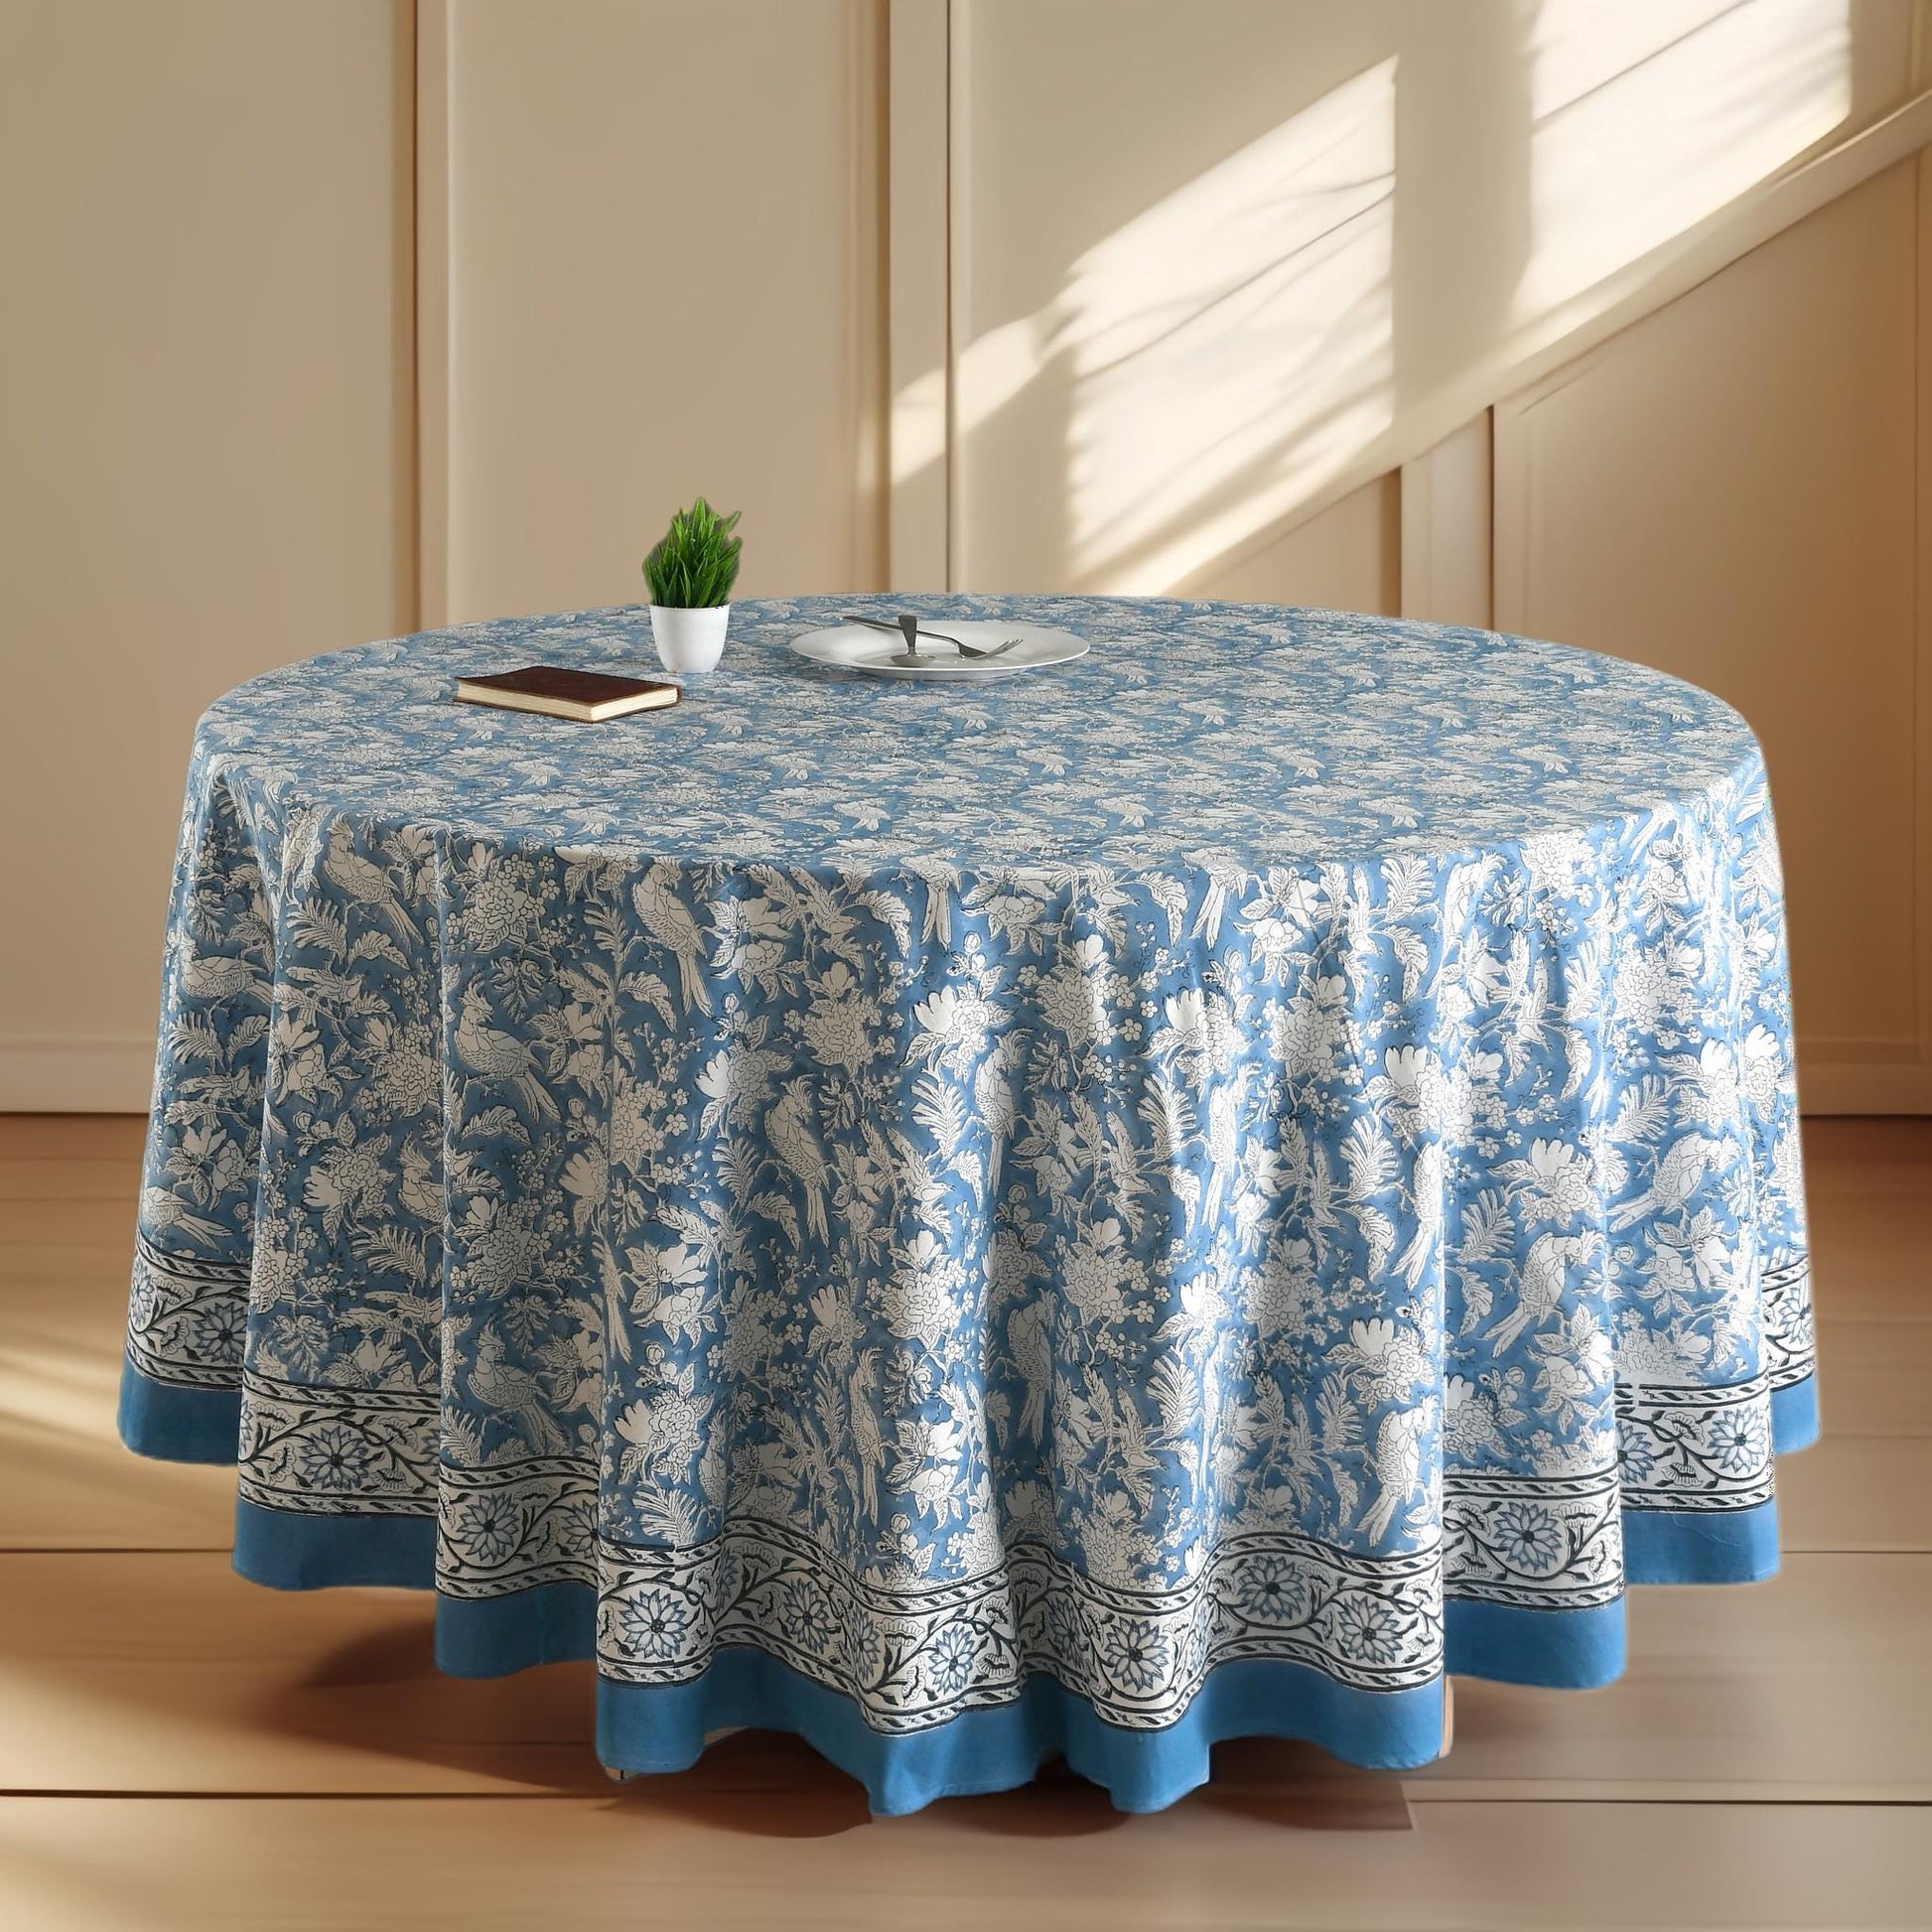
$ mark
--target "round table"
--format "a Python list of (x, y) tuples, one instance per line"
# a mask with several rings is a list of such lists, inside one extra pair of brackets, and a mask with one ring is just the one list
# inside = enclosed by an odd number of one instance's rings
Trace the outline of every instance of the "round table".
[(872, 599), (741, 604), (723, 666), (670, 709), (595, 727), (453, 704), (455, 677), (541, 661), (652, 672), (645, 615), (623, 610), (472, 626), (351, 649), (254, 679), (209, 709), (198, 734), (176, 875), (120, 1422), (139, 1451), (238, 1463), (237, 1569), (266, 1584), (434, 1586), (441, 1664), (471, 1675), (595, 1655), (601, 1757), (626, 1772), (684, 1766), (723, 1725), (790, 1727), (864, 1782), (880, 1811), (1026, 1781), (1052, 1751), (1136, 1810), (1165, 1804), (1206, 1776), (1208, 1744), (1226, 1734), (1299, 1734), (1366, 1765), (1413, 1766), (1440, 1750), (1446, 1671), (1572, 1687), (1619, 1670), (1628, 1582), (1753, 1580), (1776, 1566), (1772, 1452), (1814, 1438), (1813, 1354), (1779, 864), (1761, 758), (1743, 721), (1712, 696), (1636, 665), (1513, 637), (1321, 613), (1167, 601), (923, 599), (934, 618), (1029, 618), (1090, 637), (1085, 659), (980, 688), (877, 683), (804, 664), (785, 641)]

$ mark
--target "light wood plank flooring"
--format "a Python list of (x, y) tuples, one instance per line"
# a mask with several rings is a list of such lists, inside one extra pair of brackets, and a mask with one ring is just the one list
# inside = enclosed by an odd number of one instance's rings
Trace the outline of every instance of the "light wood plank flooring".
[(435, 1674), (427, 1604), (408, 1592), (269, 1593), (229, 1572), (231, 1474), (145, 1462), (120, 1450), (112, 1429), (141, 1123), (117, 1118), (0, 1116), (0, 1927), (368, 1926), (1040, 1927), (1932, 1925), (1932, 1121), (1815, 1121), (1808, 1130), (1828, 1439), (1780, 1468), (1787, 1563), (1774, 1583), (1742, 1590), (1643, 1589), (1631, 1597), (1631, 1668), (1618, 1686), (1578, 1696), (1461, 1682), (1452, 1756), (1402, 1782), (1352, 1772), (1302, 1746), (1241, 1746), (1217, 1755), (1216, 1783), (1158, 1818), (1124, 1818), (1075, 1780), (875, 1822), (856, 1787), (787, 1738), (729, 1738), (684, 1776), (612, 1788), (592, 1759), (589, 1667), (559, 1665), (490, 1684)]

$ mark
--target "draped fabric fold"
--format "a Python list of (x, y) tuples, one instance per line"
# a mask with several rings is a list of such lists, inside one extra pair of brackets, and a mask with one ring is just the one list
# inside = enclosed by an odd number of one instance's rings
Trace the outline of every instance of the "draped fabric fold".
[(674, 711), (594, 730), (449, 705), (454, 675), (542, 657), (609, 666), (638, 655), (634, 613), (475, 627), (343, 653), (242, 686), (202, 723), (177, 868), (121, 1416), (131, 1448), (240, 1465), (236, 1567), (265, 1584), (433, 1587), (444, 1667), (469, 1675), (595, 1655), (602, 1755), (623, 1770), (685, 1764), (724, 1724), (795, 1727), (892, 1809), (1023, 1781), (1051, 1750), (1140, 1809), (1200, 1780), (1217, 1736), (1292, 1733), (1377, 1766), (1435, 1756), (1445, 1671), (1583, 1686), (1619, 1670), (1627, 1583), (1754, 1580), (1776, 1565), (1773, 1451), (1812, 1440), (1816, 1409), (1781, 887), (1762, 760), (1742, 721), (1710, 696), (1637, 667), (1516, 639), (1320, 614), (1160, 602), (953, 599), (952, 616), (1034, 616), (1095, 638), (1078, 665), (967, 694), (858, 686), (788, 660), (782, 640), (824, 615), (812, 602), (739, 607), (727, 666)]

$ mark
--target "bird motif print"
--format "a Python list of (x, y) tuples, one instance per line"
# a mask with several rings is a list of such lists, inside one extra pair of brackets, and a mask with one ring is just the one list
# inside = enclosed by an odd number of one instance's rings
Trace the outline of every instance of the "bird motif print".
[(1612, 1210), (1608, 1221), (1618, 1232), (1648, 1219), (1681, 1213), (1725, 1149), (1722, 1144), (1695, 1132), (1678, 1139), (1659, 1159), (1649, 1186)]
[(1484, 1332), (1483, 1339), (1493, 1343), (1498, 1355), (1513, 1347), (1526, 1328), (1544, 1323), (1559, 1309), (1566, 1289), (1569, 1268), (1593, 1258), (1602, 1241), (1595, 1229), (1579, 1234), (1540, 1233), (1532, 1244), (1517, 1277), (1515, 1305)]
[(264, 976), (260, 967), (248, 959), (216, 955), (193, 955), (183, 966), (183, 980), (186, 991), (195, 999), (214, 1003), (223, 1002), (244, 991), (265, 992)]
[(1416, 1404), (1391, 1411), (1378, 1426), (1373, 1453), (1368, 1459), (1377, 1479), (1378, 1495), (1357, 1526), (1361, 1534), (1374, 1543), (1386, 1537), (1398, 1512), (1405, 1510), (1419, 1489), (1427, 1486), (1424, 1474), (1424, 1449), (1435, 1429), (1439, 1398), (1432, 1394)]
[(441, 1172), (431, 1154), (413, 1139), (403, 1141), (399, 1152), (399, 1168), (396, 1183), (397, 1204), (409, 1215), (422, 1222), (436, 1223), (441, 1221), (445, 1205)]
[(1007, 1344), (1023, 1382), (1024, 1399), (1016, 1427), (1018, 1437), (1036, 1443), (1042, 1441), (1046, 1408), (1053, 1372), (1051, 1330), (1052, 1311), (1044, 1298), (1022, 1306), (1008, 1317)]
[(1244, 1069), (1231, 1083), (1212, 1089), (1207, 1098), (1205, 1132), (1207, 1174), (1204, 1196), (1197, 1213), (1209, 1225), (1219, 1219), (1223, 1198), (1235, 1174), (1242, 1141), (1242, 1122), (1248, 1079)]
[(676, 959), (684, 1013), (713, 1011), (703, 963), (704, 943), (699, 927), (669, 882), (675, 874), (668, 868), (653, 865), (632, 888), (631, 900), (649, 936)]
[(603, 1331), (613, 1352), (621, 1362), (628, 1363), (634, 1358), (625, 1315), (625, 1281), (607, 1234), (601, 1230), (594, 1240), (593, 1247), (601, 1290), (601, 1308)]
[(1202, 895), (1193, 927), (1193, 935), (1203, 937), (1211, 948), (1218, 940), (1222, 923), (1230, 902), (1245, 882), (1245, 875), (1239, 865), (1228, 854), (1200, 851), (1191, 856), (1206, 881), (1206, 890)]
[(860, 1466), (861, 1509), (867, 1521), (878, 1519), (878, 1477), (886, 1462), (887, 1447), (875, 1402), (879, 1384), (880, 1350), (875, 1346), (859, 1351), (848, 1382), (849, 1414), (852, 1445)]
[(388, 874), (356, 848), (353, 835), (346, 821), (339, 819), (331, 825), (320, 871), (353, 903), (375, 914), (405, 946), (420, 939), (400, 902)]
[(149, 1185), (143, 1189), (141, 1200), (142, 1227), (154, 1233), (177, 1231), (206, 1246), (213, 1246), (228, 1233), (221, 1223), (195, 1211), (177, 1195), (164, 1188)]
[(1209, 1270), (1191, 1276), (1179, 1286), (1176, 1311), (1162, 1322), (1156, 1332), (1156, 1339), (1181, 1349), (1191, 1349), (1216, 1342), (1228, 1312), (1228, 1298), (1214, 1272)]
[(558, 1118), (559, 1105), (535, 1074), (535, 1056), (529, 1045), (509, 1033), (487, 1025), (489, 1009), (482, 993), (472, 985), (463, 992), (453, 1038), (458, 1061), (468, 1072), (495, 1081), (506, 1081), (515, 1089), (532, 1118)]
[(807, 1228), (822, 1242), (830, 1236), (825, 1205), (829, 1169), (812, 1120), (809, 1082), (801, 1075), (784, 1084), (766, 1116), (765, 1130), (778, 1163), (798, 1183), (804, 1196)]
[(1003, 1159), (1018, 1116), (1013, 1080), (1025, 1055), (1022, 1040), (1011, 1035), (1000, 1035), (973, 1074), (973, 1091), (976, 1115), (987, 1141), (987, 1171), (985, 1197), (990, 1201), (998, 1199)]
[(472, 1396), (488, 1410), (509, 1420), (531, 1451), (540, 1454), (555, 1454), (564, 1449), (567, 1441), (549, 1413), (548, 1400), (538, 1374), (509, 1363), (502, 1337), (494, 1323), (485, 1325), (475, 1339), (476, 1358), (464, 1378)]
[(1412, 1294), (1417, 1290), (1442, 1234), (1446, 1209), (1445, 1182), (1448, 1155), (1441, 1143), (1429, 1142), (1417, 1154), (1412, 1191), (1415, 1225), (1415, 1234), (1403, 1252), (1392, 1260), (1391, 1267)]

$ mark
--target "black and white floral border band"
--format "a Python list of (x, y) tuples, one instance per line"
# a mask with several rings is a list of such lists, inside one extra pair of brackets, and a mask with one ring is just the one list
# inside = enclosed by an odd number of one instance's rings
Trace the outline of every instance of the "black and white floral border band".
[(440, 1412), (435, 1394), (409, 1389), (334, 1388), (293, 1384), (251, 1370), (243, 1376), (238, 1486), (242, 1498), (263, 1507), (314, 1515), (372, 1514), (430, 1514), (439, 1508)]
[(1622, 1501), (1624, 1508), (1655, 1511), (1728, 1512), (1753, 1508), (1770, 1500), (1774, 1492), (1771, 1384), (1761, 1375), (1745, 1383), (1720, 1387), (1618, 1386), (1616, 1400)]
[[(241, 1494), (260, 1506), (307, 1514), (437, 1514), (437, 1585), (449, 1594), (481, 1599), (556, 1581), (592, 1582), (616, 1568), (641, 1572), (662, 1561), (674, 1580), (694, 1558), (691, 1552), (598, 1551), (595, 1461), (570, 1455), (531, 1457), (472, 1469), (439, 1460), (440, 1419), (436, 1396), (422, 1390), (374, 1390), (298, 1385), (250, 1371), (244, 1377), (239, 1477)], [(1721, 1512), (1750, 1509), (1769, 1499), (1773, 1490), (1769, 1380), (1763, 1376), (1728, 1387), (1619, 1386), (1617, 1467), (1553, 1476), (1455, 1467), (1445, 1474), (1442, 1565), (1452, 1595), (1549, 1608), (1581, 1608), (1611, 1600), (1622, 1588), (1621, 1517), (1624, 1510)], [(1369, 1559), (1271, 1531), (1257, 1533), (1285, 1560), (1359, 1566), (1410, 1559)], [(997, 1570), (958, 1588), (1003, 1588)], [(768, 1538), (775, 1527), (757, 1517), (743, 1534)], [(1243, 1548), (1241, 1535), (1230, 1535), (1221, 1549)]]
[(552, 1583), (575, 1582), (596, 1586), (600, 1548), (597, 1532), (598, 1468), (592, 1459), (548, 1455), (504, 1467), (441, 1469), (436, 1558), (436, 1587), (447, 1595), (480, 1601)]
[(1553, 1610), (1587, 1609), (1617, 1599), (1624, 1586), (1621, 1506), (1626, 1497), (1615, 1470), (1605, 1469), (1572, 1476), (1533, 1477), (1511, 1472), (1451, 1471), (1444, 1477), (1444, 1557), (1449, 1594), (1457, 1598)]
[(244, 1349), (249, 1267), (163, 1250), (142, 1230), (137, 1229), (126, 1348), (129, 1361), (146, 1378), (169, 1387), (227, 1390), (236, 1387)]
[(1016, 1696), (1027, 1675), (1045, 1670), (1090, 1700), (1107, 1721), (1142, 1729), (1173, 1724), (1216, 1665), (1253, 1656), (1304, 1663), (1354, 1689), (1400, 1690), (1432, 1683), (1443, 1670), (1443, 1594), (1554, 1611), (1610, 1603), (1623, 1590), (1622, 1512), (1752, 1509), (1772, 1495), (1770, 1392), (1810, 1372), (1811, 1350), (1802, 1257), (1764, 1276), (1765, 1373), (1731, 1387), (1618, 1386), (1618, 1466), (1560, 1476), (1451, 1468), (1445, 1476), (1443, 1541), (1392, 1557), (1361, 1557), (1283, 1531), (1228, 1534), (1196, 1576), (1171, 1590), (1100, 1586), (1035, 1540), (1018, 1540), (985, 1575), (941, 1584), (865, 1581), (789, 1523), (747, 1515), (700, 1548), (652, 1550), (599, 1540), (597, 1464), (573, 1455), (531, 1456), (472, 1469), (443, 1461), (439, 1400), (432, 1390), (308, 1386), (239, 1370), (241, 1284), (233, 1267), (166, 1253), (141, 1237), (129, 1358), (155, 1380), (198, 1389), (243, 1387), (239, 1489), (251, 1503), (310, 1516), (435, 1515), (437, 1587), (449, 1595), (483, 1601), (558, 1581), (598, 1587), (598, 1667), (615, 1681), (674, 1685), (700, 1676), (720, 1646), (752, 1643), (853, 1700), (874, 1728), (908, 1732)]
[(1816, 1371), (1815, 1315), (1810, 1291), (1810, 1267), (1807, 1253), (1781, 1255), (1759, 1273), (1759, 1288), (1763, 1369), (1773, 1390), (1801, 1384)]
[(1112, 1588), (1092, 1582), (1035, 1541), (1018, 1542), (1002, 1567), (980, 1578), (939, 1585), (875, 1586), (855, 1577), (786, 1523), (743, 1521), (698, 1550), (661, 1552), (606, 1546), (610, 1565), (598, 1603), (598, 1663), (601, 1674), (621, 1682), (663, 1686), (701, 1676), (720, 1646), (755, 1643), (805, 1675), (850, 1696), (875, 1730), (907, 1732), (943, 1723), (963, 1710), (1012, 1701), (1028, 1676), (1044, 1670), (1089, 1701), (1106, 1721), (1131, 1728), (1161, 1728), (1179, 1718), (1210, 1669), (1246, 1656), (1301, 1662), (1357, 1689), (1388, 1691), (1428, 1685), (1441, 1674), (1443, 1633), (1440, 1555), (1434, 1547), (1393, 1559), (1359, 1560), (1301, 1538), (1271, 1535), (1231, 1536), (1190, 1584), (1170, 1592)]

